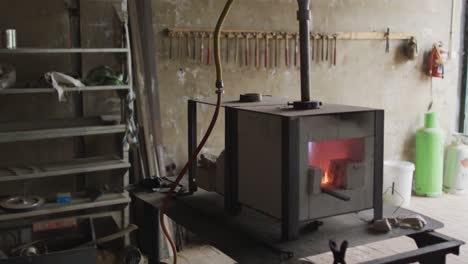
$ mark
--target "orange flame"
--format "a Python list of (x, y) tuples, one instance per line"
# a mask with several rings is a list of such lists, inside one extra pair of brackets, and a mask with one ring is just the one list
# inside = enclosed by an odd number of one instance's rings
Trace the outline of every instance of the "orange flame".
[(327, 170), (326, 172), (325, 170), (324, 176), (322, 178), (322, 185), (326, 185), (326, 184), (330, 183), (331, 178), (330, 177)]

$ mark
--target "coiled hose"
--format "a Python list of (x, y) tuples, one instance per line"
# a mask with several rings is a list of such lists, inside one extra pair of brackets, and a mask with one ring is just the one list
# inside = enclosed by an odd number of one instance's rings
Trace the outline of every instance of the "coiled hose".
[(223, 24), (229, 12), (231, 7), (235, 0), (228, 0), (224, 7), (216, 25), (214, 39), (214, 50), (216, 73), (216, 87), (217, 101), (214, 114), (207, 130), (200, 143), (193, 154), (190, 155), (188, 161), (182, 169), (176, 179), (173, 183), (162, 204), (160, 211), (159, 219), (162, 231), (169, 242), (173, 253), (173, 264), (177, 264), (177, 249), (174, 242), (171, 237), (170, 233), (168, 231), (164, 221), (164, 215), (174, 194), (174, 191), (186, 173), (193, 162), (196, 162), (197, 157), (207, 141), (213, 130), (218, 118), (221, 106), (222, 96), (224, 87), (220, 51), (220, 35)]

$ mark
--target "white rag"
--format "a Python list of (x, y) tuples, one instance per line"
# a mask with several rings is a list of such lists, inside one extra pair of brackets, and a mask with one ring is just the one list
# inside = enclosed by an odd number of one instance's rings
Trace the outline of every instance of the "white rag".
[(85, 86), (81, 81), (74, 78), (68, 75), (58, 72), (47, 72), (45, 75), (45, 79), (49, 82), (51, 83), (52, 87), (56, 90), (58, 94), (58, 98), (60, 102), (66, 101), (64, 94), (64, 90), (62, 86), (63, 84), (67, 87), (83, 87)]

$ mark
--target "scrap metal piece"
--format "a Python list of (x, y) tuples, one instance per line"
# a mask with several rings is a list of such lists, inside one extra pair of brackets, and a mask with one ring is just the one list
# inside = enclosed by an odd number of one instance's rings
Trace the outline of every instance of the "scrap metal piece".
[(6, 210), (19, 211), (31, 211), (40, 208), (45, 202), (44, 198), (37, 196), (16, 196), (18, 197), (13, 197), (0, 201), (0, 207), (1, 207)]
[(241, 94), (240, 97), (239, 101), (242, 102), (261, 102), (262, 100), (262, 94), (256, 93), (248, 93), (246, 94)]

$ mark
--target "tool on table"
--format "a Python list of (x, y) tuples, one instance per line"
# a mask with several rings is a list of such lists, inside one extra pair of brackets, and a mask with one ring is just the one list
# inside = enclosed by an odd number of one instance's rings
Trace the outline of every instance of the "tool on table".
[(235, 42), (235, 46), (234, 61), (237, 65), (238, 62), (238, 58), (239, 42), (239, 35), (238, 33), (234, 33)]
[(284, 33), (285, 43), (285, 66), (288, 67), (289, 67), (289, 43), (288, 34), (286, 33)]
[(333, 61), (333, 65), (336, 66), (337, 64), (337, 34), (335, 34), (333, 35), (334, 43), (334, 50)]
[(226, 62), (229, 63), (229, 50), (230, 52), (229, 45), (229, 38), (230, 36), (228, 32), (226, 35)]
[(387, 28), (386, 37), (386, 53), (389, 53), (390, 51), (390, 28)]
[(345, 258), (348, 245), (348, 242), (345, 240), (341, 245), (339, 249), (335, 241), (331, 240), (329, 242), (329, 246), (334, 258), (334, 260), (333, 264), (346, 264)]
[(324, 55), (325, 49), (325, 45), (324, 47), (325, 43), (325, 35), (321, 35), (321, 39), (322, 45), (321, 43), (322, 48), (321, 55), (321, 60), (324, 61), (324, 57), (325, 53)]
[(201, 32), (203, 33), (200, 33), (201, 38), (200, 51), (200, 64), (203, 64), (204, 60), (203, 57), (204, 59), (204, 41), (205, 33)]
[(294, 66), (297, 67), (298, 65), (298, 61), (299, 45), (299, 34), (295, 34), (295, 42), (294, 59)]
[(255, 54), (254, 52), (255, 58), (255, 67), (258, 68), (259, 66), (259, 36), (261, 36), (257, 33), (254, 33), (253, 35), (255, 39)]
[(250, 62), (249, 53), (250, 53), (249, 48), (248, 33), (245, 33), (244, 36), (245, 41), (244, 45), (245, 53), (245, 66), (249, 66), (249, 60)]
[(212, 37), (213, 37), (211, 33), (208, 33), (209, 36), (208, 41), (209, 39), (207, 54), (207, 65), (211, 65), (212, 53)]
[(265, 40), (265, 48), (264, 63), (264, 67), (267, 68), (268, 68), (269, 64), (269, 41), (268, 34), (266, 33), (264, 34)]
[(195, 62), (196, 58), (196, 54), (197, 44), (197, 39), (199, 34), (198, 33), (194, 33), (193, 36), (193, 49), (192, 53), (193, 53), (192, 58)]
[(279, 34), (273, 33), (273, 35), (275, 39), (275, 49), (274, 53), (275, 51), (274, 57), (275, 55), (275, 60), (274, 65), (275, 63), (275, 68), (278, 68), (278, 58), (279, 54), (278, 56), (279, 46), (278, 47), (279, 43)]
[(326, 61), (330, 60), (329, 59), (329, 35), (326, 35)]

